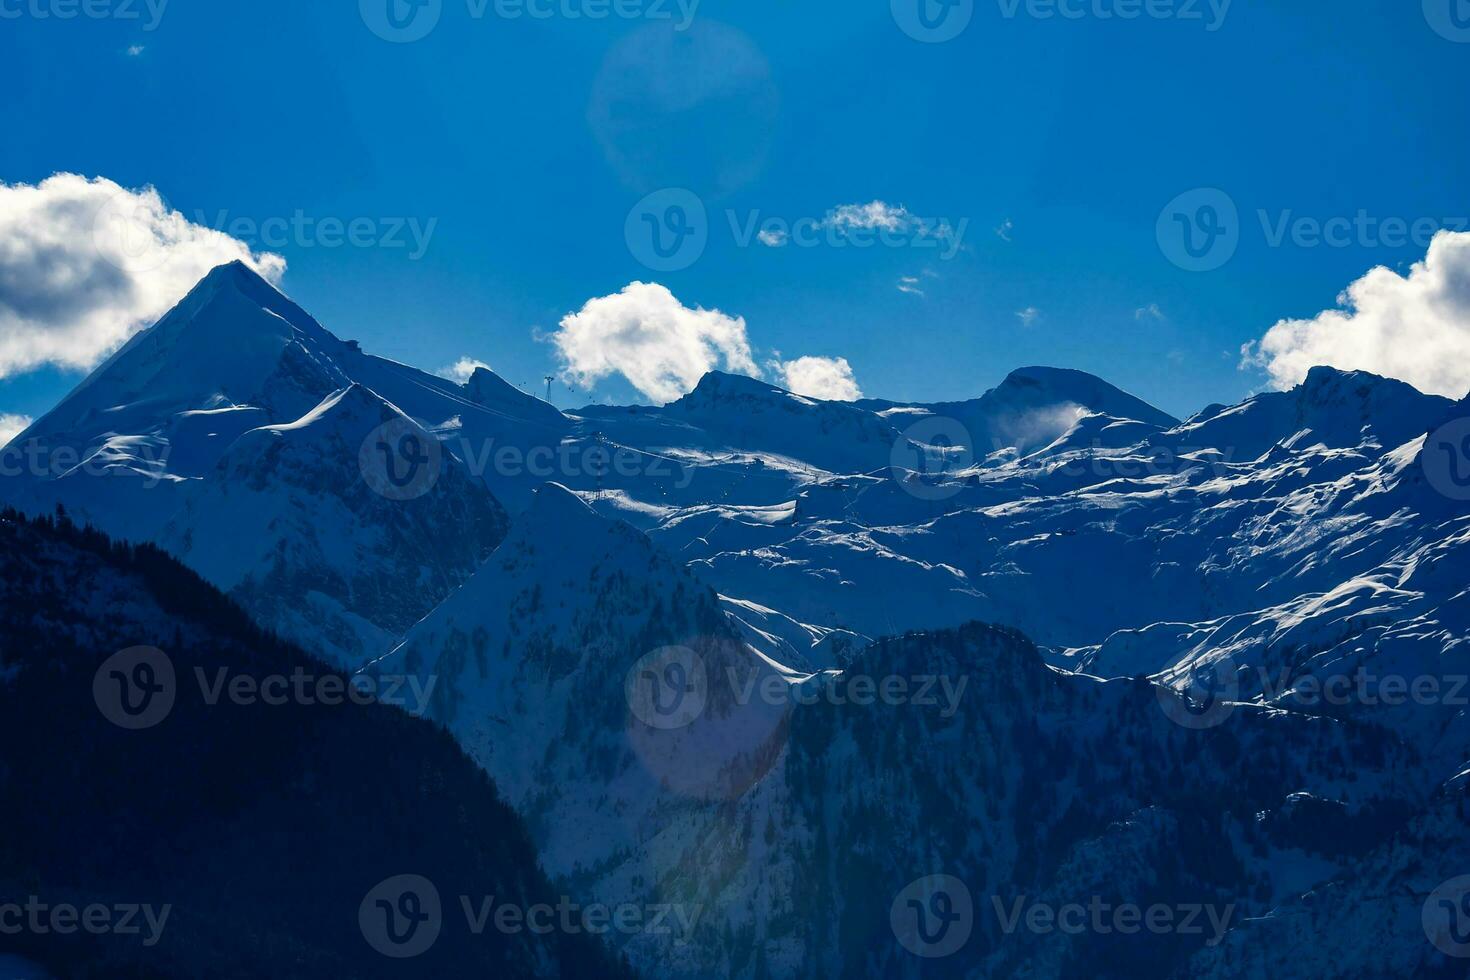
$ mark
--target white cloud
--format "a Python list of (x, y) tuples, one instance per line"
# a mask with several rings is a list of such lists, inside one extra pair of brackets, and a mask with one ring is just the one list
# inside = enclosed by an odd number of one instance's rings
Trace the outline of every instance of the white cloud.
[(763, 244), (769, 247), (781, 247), (788, 243), (789, 235), (785, 230), (777, 229), (762, 229), (757, 236), (759, 241)]
[(1281, 320), (1258, 342), (1245, 346), (1242, 366), (1258, 366), (1268, 371), (1273, 387), (1288, 388), (1304, 380), (1311, 367), (1325, 365), (1344, 370), (1362, 370), (1406, 381), (1423, 391), (1459, 398), (1470, 392), (1470, 233), (1441, 231), (1433, 238), (1424, 261), (1414, 264), (1406, 277), (1386, 267), (1376, 267), (1354, 283), (1339, 297), (1339, 307), (1305, 320)]
[(903, 206), (894, 206), (878, 200), (866, 204), (852, 204), (842, 205), (828, 212), (820, 226), (841, 231), (852, 230), (866, 230), (919, 235), (948, 241), (956, 237), (956, 231), (947, 221), (934, 222), (914, 215)]
[(435, 373), (441, 377), (463, 384), (467, 382), (477, 369), (491, 370), (490, 365), (482, 361), (468, 357), (462, 357), (452, 364), (442, 368)]
[(127, 47), (127, 54), (132, 57), (140, 56), (145, 51), (145, 46), (140, 44), (137, 44)]
[(1157, 303), (1152, 303), (1147, 306), (1139, 308), (1135, 310), (1135, 320), (1142, 321), (1146, 319), (1151, 319), (1162, 322), (1167, 319)]
[(996, 235), (1006, 242), (1012, 242), (1011, 232), (1014, 230), (1014, 224), (1012, 220), (1007, 217), (995, 231)]
[(105, 178), (88, 179), (74, 174), (57, 174), (36, 185), (0, 183), (0, 378), (48, 365), (87, 370), (169, 309), (214, 266), (240, 259), (275, 281), (285, 270), (285, 260), (275, 254), (253, 254), (247, 245), (223, 233), (190, 222), (180, 213), (170, 210), (153, 187), (130, 191)]
[(921, 296), (925, 295), (924, 291), (919, 288), (920, 280), (918, 277), (910, 276), (905, 276), (900, 278), (897, 289), (903, 293)]
[(852, 368), (845, 357), (830, 358), (811, 356), (804, 356), (783, 362), (778, 360), (772, 364), (784, 386), (792, 392), (814, 398), (833, 401), (852, 401), (863, 397), (862, 392), (855, 379)]
[(1022, 326), (1028, 328), (1032, 326), (1039, 320), (1041, 313), (1036, 307), (1032, 306), (1016, 312), (1016, 316), (1020, 319)]
[(0, 414), (0, 447), (3, 447), (32, 423), (33, 419), (29, 416), (14, 414)]
[(706, 372), (719, 368), (756, 377), (760, 374), (753, 361), (743, 318), (729, 316), (719, 311), (685, 307), (667, 288), (659, 284), (633, 281), (618, 293), (589, 300), (579, 312), (564, 317), (551, 337), (565, 366), (564, 376), (586, 388), (613, 374), (621, 374), (641, 393), (658, 404), (672, 401), (693, 389)]

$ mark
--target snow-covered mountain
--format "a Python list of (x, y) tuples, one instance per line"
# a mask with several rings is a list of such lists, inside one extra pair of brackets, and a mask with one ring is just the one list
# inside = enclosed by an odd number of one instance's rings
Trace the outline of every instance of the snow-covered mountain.
[[(216, 270), (173, 312), (122, 350), (17, 441), (94, 461), (0, 480), (0, 499), (40, 512), (58, 504), (124, 538), (157, 540), (240, 601), (259, 621), (349, 665), (436, 679), (431, 709), (527, 819), (549, 870), (570, 888), (612, 903), (670, 897), (705, 909), (697, 943), (673, 946), (648, 935), (626, 940), (626, 952), (656, 975), (806, 976), (1075, 975), (1084, 963), (1107, 975), (1267, 968), (1279, 959), (1242, 948), (1233, 930), (1219, 946), (1009, 933), (996, 925), (991, 898), (1201, 901), (1238, 909), (1233, 929), (1296, 944), (1335, 922), (1359, 929), (1379, 897), (1354, 863), (1396, 874), (1454, 826), (1444, 814), (1470, 760), (1470, 724), (1457, 682), (1470, 676), (1470, 448), (1455, 440), (1470, 408), (1388, 379), (1319, 367), (1299, 386), (1177, 420), (1097, 378), (1072, 370), (1026, 367), (971, 402), (825, 402), (717, 372), (668, 407), (595, 406), (564, 414), (482, 370), (462, 386), (366, 354), (334, 337), (274, 289), (238, 266)], [(914, 959), (894, 942), (887, 904), (906, 883), (937, 873), (967, 881), (984, 924), (954, 956)], [(836, 696), (892, 675), (968, 685), (949, 710)], [(1403, 942), (1369, 963), (1433, 965)], [(1331, 880), (1329, 903), (1304, 899)]]
[[(101, 365), (57, 407), (12, 441), (9, 451), (23, 462), (0, 475), (0, 499), (29, 512), (45, 514), (57, 506), (121, 539), (160, 542), (243, 603), (263, 623), (346, 666), (380, 654), (474, 571), (503, 536), (506, 520), (501, 499), (528, 500), (530, 476), (487, 466), (484, 446), (524, 453), (557, 444), (568, 423), (553, 407), (518, 391), (482, 369), (463, 386), (361, 352), (355, 343), (339, 340), (247, 266), (234, 262), (213, 271), (170, 312)], [(406, 474), (414, 461), (379, 457), (380, 443), (391, 451), (416, 445), (435, 449), (416, 485), (394, 488), (387, 466)]]
[(386, 495), (366, 477), (377, 476), (376, 442), (383, 433), (429, 446), (436, 438), (367, 388), (355, 383), (330, 395), (296, 422), (253, 429), (238, 437), (157, 536), (157, 542), (253, 612), (258, 621), (284, 635), (308, 641), (338, 664), (356, 666), (388, 649), (405, 631), (444, 600), (477, 569), (505, 534), (506, 516), (492, 494), (458, 459), (446, 453), (422, 479), (434, 483), (421, 493)]
[[(942, 871), (971, 883), (980, 917), (982, 895), (1054, 894), (1069, 902), (1079, 882), (1127, 872), (1147, 894), (1180, 893), (1257, 912), (1304, 883), (1298, 864), (1320, 873), (1342, 867), (1358, 850), (1308, 847), (1275, 829), (1295, 792), (1333, 801), (1354, 828), (1377, 827), (1386, 815), (1427, 795), (1413, 778), (1395, 779), (1413, 753), (1382, 730), (1245, 707), (1214, 731), (1198, 732), (1169, 720), (1176, 696), (1147, 682), (1103, 682), (1050, 668), (1018, 634), (977, 626), (874, 643), (838, 671), (803, 673), (772, 662), (734, 635), (714, 596), (631, 526), (599, 517), (568, 491), (548, 485), (481, 573), (425, 620), (376, 669), (437, 679), (431, 715), (447, 725), (529, 820), (550, 871), (600, 902), (670, 902), (703, 910), (695, 943), (675, 945), (653, 936), (632, 937), (626, 952), (662, 976), (839, 976), (874, 967), (877, 976), (908, 975), (888, 928), (889, 902), (911, 880)], [(1029, 942), (977, 917), (975, 938), (957, 961), (994, 975), (1038, 955)], [(665, 722), (630, 693), (648, 678), (661, 685), (674, 669), (696, 705), (689, 717)], [(1169, 954), (1161, 948), (1115, 952), (1124, 960), (1183, 956), (1195, 943)], [(902, 699), (862, 699), (886, 682), (906, 686)], [(1051, 948), (1063, 976), (1082, 951)], [(1116, 834), (1132, 841), (1114, 852)]]

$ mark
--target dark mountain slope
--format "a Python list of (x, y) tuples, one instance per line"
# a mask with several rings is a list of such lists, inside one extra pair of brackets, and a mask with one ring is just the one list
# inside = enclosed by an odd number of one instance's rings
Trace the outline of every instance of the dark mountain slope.
[[(459, 896), (522, 906), (555, 902), (523, 825), (501, 801), (494, 786), (441, 728), (385, 704), (236, 703), (227, 695), (210, 704), (194, 670), (214, 681), (221, 667), (232, 677), (300, 676), (341, 680), (301, 651), (255, 628), (237, 607), (161, 551), (121, 545), (62, 520), (27, 520), (11, 512), (0, 516), (0, 902), (28, 902), (173, 907), (155, 945), (142, 945), (147, 935), (0, 933), (0, 953), (17, 953), (64, 977), (156, 977), (619, 976), (625, 973), (588, 936), (469, 929)], [(442, 926), (432, 947), (413, 959), (389, 958), (370, 945), (358, 911), (381, 881), (408, 873), (433, 881), (442, 902)], [(143, 644), (164, 650), (176, 678), (173, 708), (154, 726), (130, 731), (109, 721), (93, 682), (106, 658)]]

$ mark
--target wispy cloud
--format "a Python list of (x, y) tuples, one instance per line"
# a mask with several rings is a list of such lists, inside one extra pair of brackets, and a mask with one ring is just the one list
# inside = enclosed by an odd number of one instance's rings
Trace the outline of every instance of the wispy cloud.
[(912, 276), (905, 276), (900, 278), (897, 288), (902, 293), (921, 296), (925, 296), (925, 292), (920, 288), (920, 278)]
[(879, 199), (866, 204), (850, 204), (842, 205), (829, 211), (823, 221), (821, 226), (838, 230), (863, 230), (915, 235), (949, 241), (957, 237), (956, 229), (947, 221), (927, 219), (917, 216), (901, 205), (891, 205)]
[(787, 244), (789, 237), (788, 233), (784, 230), (780, 229), (762, 229), (757, 236), (758, 240), (764, 245), (771, 247), (781, 247)]
[(144, 52), (145, 46), (140, 44), (136, 44), (128, 47), (126, 50), (127, 55), (131, 57), (138, 57)]
[(1007, 217), (995, 231), (996, 235), (1008, 243), (1012, 241), (1011, 233), (1014, 228), (1014, 224), (1012, 220)]
[(34, 421), (30, 416), (15, 414), (0, 414), (0, 447), (4, 446), (28, 427)]
[(1031, 306), (1016, 312), (1016, 316), (1020, 319), (1022, 326), (1028, 328), (1034, 325), (1041, 317), (1041, 311), (1033, 306)]
[(1146, 306), (1138, 308), (1135, 312), (1135, 320), (1141, 321), (1146, 320), (1164, 321), (1167, 319), (1157, 303), (1152, 303)]
[(441, 377), (463, 384), (479, 369), (491, 370), (490, 365), (482, 361), (468, 357), (462, 357), (453, 363), (438, 370), (436, 374)]

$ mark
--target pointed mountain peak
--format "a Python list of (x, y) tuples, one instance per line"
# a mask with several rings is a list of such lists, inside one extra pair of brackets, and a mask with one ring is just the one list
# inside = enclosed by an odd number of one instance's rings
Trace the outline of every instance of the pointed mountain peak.
[(327, 422), (345, 425), (373, 427), (395, 419), (401, 419), (428, 436), (425, 430), (390, 403), (362, 384), (353, 383), (328, 395), (315, 407), (295, 422), (269, 427), (282, 431), (302, 429), (319, 422)]
[(737, 399), (786, 400), (809, 401), (786, 390), (752, 377), (719, 371), (710, 371), (704, 375), (694, 389), (670, 406), (684, 409), (711, 406)]
[(578, 494), (559, 483), (547, 482), (535, 491), (531, 504), (518, 523), (534, 529), (535, 534), (555, 532), (558, 537), (583, 534), (593, 530), (599, 530), (616, 523), (597, 514)]
[(1044, 366), (1029, 366), (1012, 371), (999, 386), (986, 393), (982, 400), (1031, 409), (1072, 404), (1090, 413), (1100, 413), (1120, 419), (1129, 419), (1167, 428), (1178, 424), (1178, 420), (1096, 376), (1079, 370)]

